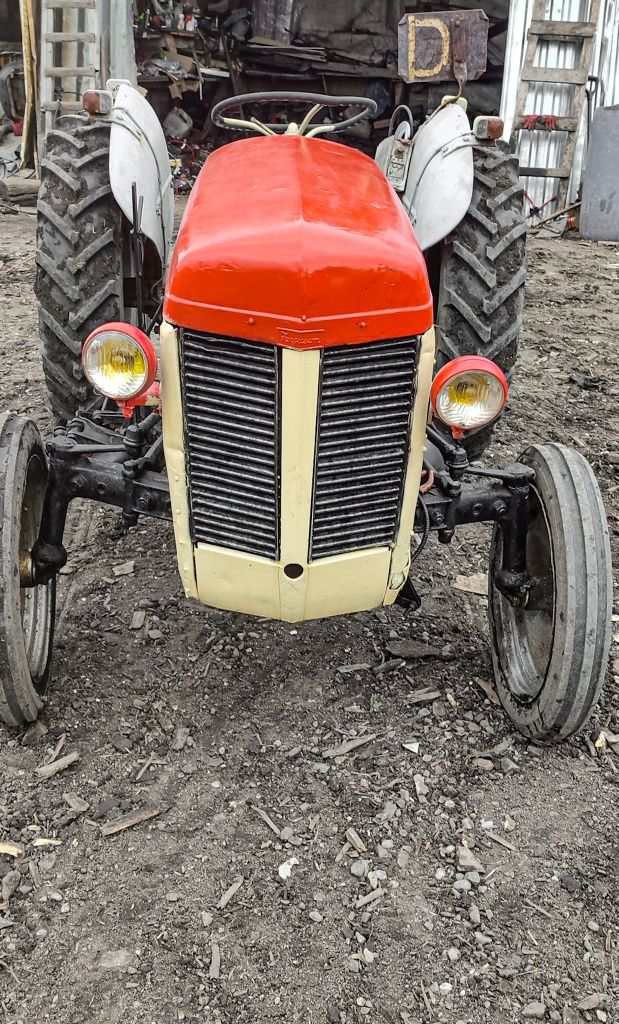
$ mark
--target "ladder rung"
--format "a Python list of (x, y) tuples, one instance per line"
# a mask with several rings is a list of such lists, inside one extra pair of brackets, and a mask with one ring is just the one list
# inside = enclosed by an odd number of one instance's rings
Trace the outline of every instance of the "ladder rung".
[(79, 78), (86, 77), (91, 78), (95, 78), (97, 73), (95, 68), (88, 67), (51, 67), (44, 70), (45, 77), (56, 78), (65, 78), (63, 77)]
[(522, 177), (532, 176), (530, 177), (555, 178), (565, 179), (571, 176), (571, 170), (565, 167), (559, 168), (527, 167), (519, 167), (519, 175)]
[(57, 111), (61, 109), (64, 111), (83, 111), (83, 106), (82, 102), (74, 101), (51, 101), (53, 102), (41, 103), (41, 111)]
[[(548, 115), (547, 116), (554, 116), (555, 126), (552, 130), (567, 132), (575, 132), (578, 128), (578, 121), (575, 117)], [(513, 130), (516, 131), (524, 128), (525, 116), (518, 116), (514, 118), (513, 126)], [(546, 131), (543, 124), (543, 119), (545, 115), (539, 115), (540, 121), (539, 127), (531, 129), (524, 129), (530, 131)]]
[(558, 37), (564, 41), (577, 40), (592, 37), (595, 33), (596, 24), (589, 22), (566, 21), (552, 20), (535, 20), (531, 22), (529, 30), (529, 35), (557, 38)]
[(91, 43), (95, 43), (96, 37), (94, 33), (90, 32), (50, 32), (45, 34), (44, 38), (46, 42), (53, 43), (74, 42)]
[(572, 69), (562, 68), (536, 67), (524, 67), (520, 79), (525, 82), (531, 82), (552, 84), (577, 85), (586, 85), (588, 77), (588, 69), (576, 68)]
[(47, 9), (95, 9), (96, 5), (96, 0), (46, 0), (46, 5)]

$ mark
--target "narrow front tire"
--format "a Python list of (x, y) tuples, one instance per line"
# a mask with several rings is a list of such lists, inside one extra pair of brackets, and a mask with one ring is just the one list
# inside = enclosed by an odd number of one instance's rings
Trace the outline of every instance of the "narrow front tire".
[(492, 656), (497, 692), (507, 713), (522, 734), (538, 743), (553, 744), (581, 730), (598, 701), (607, 667), (611, 634), (612, 590), (612, 569), (608, 528), (603, 503), (591, 466), (579, 452), (561, 444), (552, 443), (528, 447), (519, 461), (535, 469), (536, 478), (531, 490), (529, 526), (526, 543), (526, 560), (531, 586), (525, 607), (513, 606), (498, 590), (493, 580), (501, 564), (502, 546), (501, 527), (495, 527), (491, 548), (489, 587), (489, 613)]

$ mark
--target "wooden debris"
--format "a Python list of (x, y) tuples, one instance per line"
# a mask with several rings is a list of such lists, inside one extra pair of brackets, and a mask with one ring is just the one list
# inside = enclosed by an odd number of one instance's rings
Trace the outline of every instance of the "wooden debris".
[(360, 909), (381, 899), (386, 894), (385, 890), (380, 887), (363, 896), (358, 899), (355, 904), (355, 909)]
[(426, 688), (415, 691), (407, 696), (407, 702), (413, 704), (432, 701), (441, 697), (440, 691), (439, 691)]
[(486, 573), (480, 573), (469, 576), (457, 575), (453, 584), (453, 588), (467, 593), (479, 596), (488, 596), (488, 578)]
[(218, 909), (222, 910), (227, 906), (244, 883), (244, 877), (240, 877), (233, 882), (222, 896), (217, 905)]
[(155, 758), (155, 754), (151, 752), (145, 762), (137, 773), (135, 781), (138, 782), (143, 776), (147, 770), (151, 767), (154, 762)]
[(250, 806), (259, 816), (273, 833), (278, 837), (280, 836), (280, 830), (279, 828), (265, 811), (255, 805), (250, 804)]
[(44, 765), (50, 764), (57, 760), (58, 757), (64, 747), (66, 740), (66, 733), (63, 733), (59, 738), (54, 749), (44, 760)]
[(63, 793), (63, 799), (70, 809), (77, 813), (84, 813), (89, 810), (90, 805), (88, 802), (76, 794), (70, 793)]
[(135, 826), (164, 813), (170, 808), (167, 805), (154, 808), (147, 808), (140, 811), (130, 813), (120, 818), (103, 825), (101, 828), (102, 835), (109, 836), (125, 830)]
[(524, 901), (525, 905), (539, 913), (552, 921), (552, 914), (540, 906), (532, 902), (525, 898)]
[(336, 864), (341, 863), (352, 848), (350, 843), (346, 842), (342, 847), (336, 856), (334, 861)]
[(112, 570), (115, 577), (130, 575), (134, 572), (135, 565), (135, 561), (131, 560), (121, 564), (114, 566)]
[(507, 840), (491, 831), (486, 831), (484, 834), (489, 838), (498, 844), (511, 851), (515, 852), (517, 848), (513, 844)]
[(39, 181), (35, 178), (25, 178), (16, 175), (0, 180), (0, 199), (5, 201), (10, 202), (23, 206), (36, 206), (39, 187)]
[(9, 842), (0, 842), (0, 855), (4, 855), (16, 858), (22, 856), (24, 852), (24, 848), (17, 844)]
[(62, 841), (54, 838), (39, 837), (34, 840), (32, 846), (38, 848), (50, 846), (54, 847), (62, 844)]
[(324, 758), (332, 758), (344, 755), (376, 739), (376, 734), (372, 733), (363, 736), (359, 736), (344, 742), (337, 746), (328, 748), (322, 752)]
[(35, 774), (40, 781), (45, 781), (50, 779), (75, 763), (80, 760), (80, 754), (76, 751), (48, 764), (35, 768)]
[(209, 978), (212, 980), (218, 980), (220, 976), (221, 956), (219, 944), (214, 940), (211, 944), (211, 963), (209, 969)]
[(490, 682), (477, 677), (475, 677), (474, 681), (485, 694), (492, 703), (497, 706), (500, 706), (500, 700), (494, 688)]
[(445, 652), (441, 649), (415, 640), (407, 639), (409, 640), (392, 640), (387, 645), (387, 649), (392, 656), (410, 660), (415, 660), (431, 658), (438, 658), (442, 660), (453, 660), (456, 655), (452, 652)]
[(360, 855), (368, 851), (366, 846), (355, 829), (351, 827), (346, 830), (345, 836), (348, 842)]
[(396, 671), (405, 666), (405, 660), (402, 658), (397, 658), (387, 661), (385, 661), (373, 669), (373, 673), (376, 675), (380, 675)]

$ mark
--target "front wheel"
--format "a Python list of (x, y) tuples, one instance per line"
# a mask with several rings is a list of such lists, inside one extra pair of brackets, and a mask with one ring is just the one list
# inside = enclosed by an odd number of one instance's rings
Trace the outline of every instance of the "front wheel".
[(556, 743), (581, 729), (598, 701), (607, 665), (610, 645), (612, 600), (612, 569), (608, 528), (600, 491), (589, 463), (577, 452), (559, 443), (530, 446), (519, 461), (535, 469), (536, 479), (531, 489), (530, 520), (526, 542), (526, 560), (531, 586), (525, 607), (514, 606), (495, 588), (494, 577), (501, 564), (502, 539), (500, 526), (495, 527), (491, 548), (489, 584), (489, 612), (493, 665), (497, 691), (508, 715), (522, 734), (539, 743)]
[(0, 717), (9, 727), (35, 720), (44, 703), (43, 698), (51, 668), (55, 610), (55, 577), (47, 583), (34, 586), (22, 586), (21, 581), (33, 547), (38, 537), (47, 480), (47, 463), (40, 436), (34, 423), (12, 413), (0, 418)]

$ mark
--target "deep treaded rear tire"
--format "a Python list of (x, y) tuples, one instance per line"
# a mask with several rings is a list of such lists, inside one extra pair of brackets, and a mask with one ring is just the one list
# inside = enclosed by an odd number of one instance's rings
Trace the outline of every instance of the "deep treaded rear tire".
[(104, 322), (124, 320), (122, 292), (122, 214), (112, 195), (109, 178), (109, 123), (95, 123), (76, 117), (62, 119), (47, 137), (46, 157), (41, 161), (41, 185), (38, 202), (36, 295), (39, 303), (39, 318), (43, 365), (52, 411), (57, 420), (64, 422), (91, 398), (92, 394), (82, 372), (80, 357), (83, 342), (91, 331)]
[[(437, 369), (453, 358), (463, 355), (481, 354), (496, 362), (510, 379), (516, 362), (519, 336), (521, 332), (524, 304), (526, 222), (523, 209), (523, 194), (518, 173), (518, 162), (505, 143), (498, 143), (494, 146), (474, 146), (474, 187), (470, 208), (460, 224), (446, 239), (442, 251), (436, 321), (437, 327)], [(468, 435), (463, 442), (472, 458), (478, 458), (490, 443), (493, 427), (489, 426)]]

